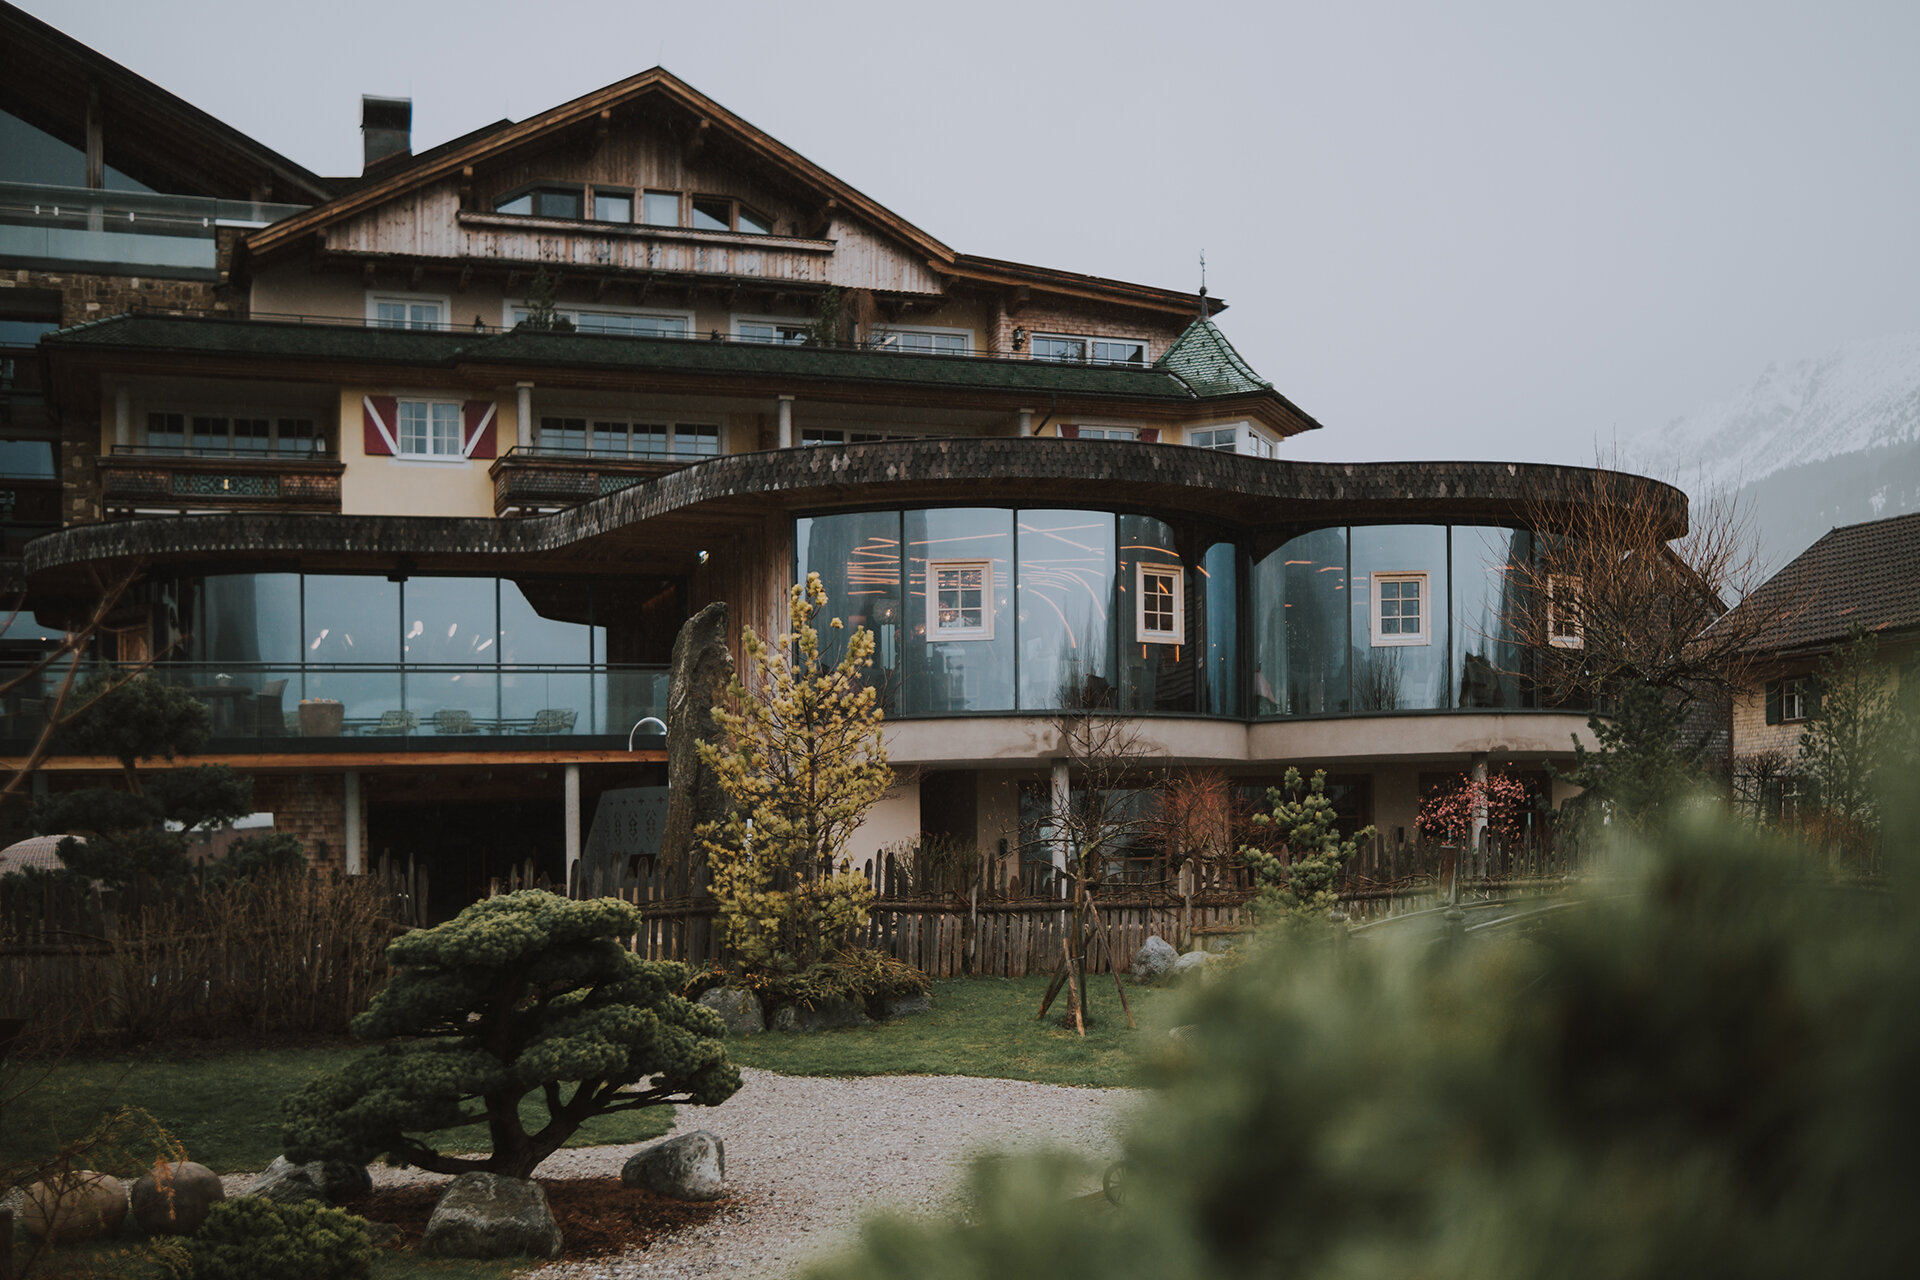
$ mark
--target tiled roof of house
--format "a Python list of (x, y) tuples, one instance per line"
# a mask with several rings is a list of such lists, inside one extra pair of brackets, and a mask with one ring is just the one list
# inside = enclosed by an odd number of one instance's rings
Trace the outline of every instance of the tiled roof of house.
[(1190, 401), (1196, 397), (1256, 390), (1274, 394), (1264, 382), (1253, 388), (1202, 388), (1163, 369), (1011, 359), (876, 352), (854, 349), (521, 330), (479, 333), (458, 329), (431, 331), (383, 329), (347, 324), (273, 322), (129, 313), (44, 335), (43, 344), (52, 351), (87, 347), (272, 358), (445, 366), (472, 364), (541, 365), (559, 368), (620, 368), (695, 373), (762, 375), (796, 379)]
[(1260, 377), (1239, 354), (1218, 327), (1210, 319), (1196, 319), (1156, 362), (1156, 366), (1176, 375), (1202, 397), (1241, 394), (1272, 390), (1272, 383)]
[(1920, 629), (1920, 512), (1833, 529), (1736, 606), (1735, 614), (1762, 616), (1751, 649), (1762, 652), (1781, 652), (1821, 647), (1844, 639), (1854, 623), (1880, 634)]

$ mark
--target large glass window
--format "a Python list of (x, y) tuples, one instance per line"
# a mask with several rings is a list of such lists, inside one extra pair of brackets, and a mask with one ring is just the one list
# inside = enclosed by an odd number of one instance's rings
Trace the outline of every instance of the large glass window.
[(1225, 541), (1210, 544), (1198, 569), (1196, 585), (1200, 599), (1190, 610), (1190, 616), (1202, 620), (1202, 635), (1189, 640), (1202, 661), (1198, 712), (1215, 715), (1242, 715), (1241, 682), (1238, 635), (1238, 604), (1239, 553), (1236, 543)]
[(1013, 544), (1012, 512), (1002, 509), (951, 509), (906, 512), (905, 529), (910, 645), (902, 710), (929, 713), (1012, 709), (1014, 705)]
[(1194, 653), (1187, 644), (1188, 572), (1174, 528), (1163, 521), (1149, 517), (1124, 515), (1117, 518), (1118, 564), (1115, 619), (1119, 632), (1120, 707), (1128, 710), (1176, 712), (1194, 709)]
[[(377, 723), (386, 711), (400, 709), (403, 705), (397, 666), (401, 658), (399, 585), (382, 577), (313, 575), (304, 578), (304, 660), (307, 665), (304, 697), (340, 701), (346, 721)], [(379, 664), (393, 669), (376, 671), (352, 670), (353, 665)], [(329, 670), (317, 664), (352, 664), (343, 669)]]
[(1348, 683), (1349, 647), (1348, 633), (1347, 530), (1341, 527), (1314, 530), (1293, 538), (1260, 560), (1254, 569), (1253, 692), (1257, 715), (1314, 715), (1346, 712), (1350, 706)]
[(1451, 705), (1448, 677), (1448, 638), (1440, 608), (1447, 599), (1447, 528), (1443, 526), (1395, 525), (1391, 526), (1355, 526), (1351, 532), (1349, 606), (1351, 613), (1353, 710), (1363, 712), (1446, 708)]
[(1516, 626), (1527, 614), (1513, 595), (1529, 580), (1523, 570), (1532, 554), (1532, 537), (1524, 530), (1463, 526), (1452, 529), (1453, 660), (1455, 664), (1456, 705), (1463, 708), (1517, 708), (1533, 706), (1532, 694), (1520, 675), (1527, 650)]
[(1019, 706), (1027, 709), (1113, 705), (1115, 680), (1113, 611), (1115, 595), (1115, 516), (1098, 511), (1020, 511), (1017, 518), (1017, 587), (1019, 639)]
[(826, 615), (843, 619), (844, 630), (822, 635), (822, 652), (831, 662), (840, 659), (845, 638), (855, 627), (866, 626), (875, 636), (875, 658), (869, 676), (892, 709), (898, 709), (897, 682), (903, 644), (910, 620), (902, 597), (901, 558), (901, 515), (897, 512), (868, 512), (798, 520), (795, 528), (796, 565), (800, 582), (810, 573), (819, 573), (828, 598)]

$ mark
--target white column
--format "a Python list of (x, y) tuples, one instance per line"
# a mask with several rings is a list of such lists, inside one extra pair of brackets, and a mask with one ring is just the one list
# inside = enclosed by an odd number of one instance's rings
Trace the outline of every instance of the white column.
[(1054, 831), (1053, 865), (1058, 873), (1059, 893), (1064, 894), (1064, 878), (1069, 859), (1069, 831), (1070, 801), (1069, 764), (1063, 759), (1053, 762), (1051, 774), (1052, 808)]
[(1471, 849), (1478, 850), (1482, 836), (1488, 824), (1488, 809), (1486, 787), (1488, 779), (1488, 759), (1484, 753), (1476, 753), (1472, 759), (1472, 777), (1474, 788), (1470, 842)]
[(362, 798), (359, 772), (349, 771), (344, 774), (344, 815), (345, 831), (344, 842), (345, 870), (348, 875), (359, 875), (365, 873), (365, 862), (361, 839)]
[(778, 448), (789, 449), (794, 446), (792, 412), (794, 397), (790, 395), (778, 396)]
[(531, 400), (531, 391), (534, 384), (530, 382), (517, 382), (516, 386), (517, 446), (522, 449), (530, 448), (533, 443), (533, 434)]
[(578, 764), (567, 764), (564, 770), (564, 819), (565, 825), (564, 840), (566, 880), (570, 891), (575, 882), (576, 867), (581, 855), (580, 826), (581, 818), (580, 773)]
[(124, 383), (116, 387), (114, 395), (114, 438), (116, 447), (126, 448), (132, 444), (131, 429), (130, 390)]
[(1033, 433), (1033, 422), (1034, 410), (1030, 408), (1023, 408), (1018, 411), (1019, 417), (1019, 436), (1023, 438), (1031, 437)]

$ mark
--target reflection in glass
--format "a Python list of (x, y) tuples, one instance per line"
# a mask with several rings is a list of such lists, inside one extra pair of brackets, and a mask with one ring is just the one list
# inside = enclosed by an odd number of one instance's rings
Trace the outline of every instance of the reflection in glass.
[(405, 689), (406, 707), (417, 715), (420, 732), (473, 733), (460, 715), (440, 715), (442, 711), (463, 712), (475, 722), (490, 722), (498, 716), (497, 686), (490, 672), (420, 670), (434, 665), (493, 665), (497, 640), (496, 603), (497, 580), (490, 578), (448, 578), (412, 577), (403, 586), (403, 660), (408, 666)]
[[(1119, 633), (1120, 707), (1125, 710), (1175, 712), (1193, 709), (1195, 663), (1193, 647), (1187, 643), (1195, 595), (1193, 579), (1199, 576), (1184, 564), (1173, 528), (1159, 519), (1123, 514), (1117, 520), (1118, 568), (1116, 587), (1116, 621)], [(1140, 625), (1145, 607), (1159, 618), (1157, 628), (1149, 618), (1148, 630), (1179, 635), (1178, 644), (1142, 636)], [(1143, 566), (1152, 570), (1157, 599), (1144, 606), (1140, 598)]]
[(1346, 712), (1349, 708), (1348, 674), (1347, 531), (1341, 526), (1302, 533), (1259, 561), (1253, 572), (1253, 690), (1256, 715), (1313, 715)]
[(589, 588), (583, 584), (531, 579), (524, 581), (501, 580), (499, 597), (501, 662), (509, 664), (584, 664), (593, 661), (593, 630), (587, 623), (591, 616)]
[(840, 617), (846, 627), (840, 632), (825, 631), (821, 638), (823, 659), (831, 663), (843, 656), (845, 639), (854, 627), (865, 626), (875, 634), (875, 659), (868, 676), (880, 690), (884, 707), (897, 711), (901, 645), (907, 619), (901, 584), (901, 515), (897, 512), (865, 512), (797, 520), (795, 539), (798, 580), (817, 572), (827, 593), (827, 617)]
[(1447, 530), (1445, 526), (1398, 525), (1394, 526), (1355, 526), (1351, 531), (1349, 594), (1353, 653), (1352, 684), (1354, 711), (1399, 711), (1449, 707), (1447, 600)]
[(1457, 526), (1452, 531), (1453, 646), (1455, 650), (1457, 705), (1463, 708), (1518, 708), (1531, 706), (1534, 700), (1520, 678), (1525, 651), (1516, 623), (1526, 615), (1513, 595), (1528, 579), (1522, 570), (1532, 553), (1533, 538), (1526, 531), (1504, 528)]
[(206, 577), (192, 595), (187, 658), (213, 668), (223, 664), (257, 663), (298, 664), (301, 655), (300, 610), (300, 577), (296, 574), (241, 574)]
[(304, 660), (308, 665), (304, 697), (329, 698), (342, 702), (347, 721), (377, 721), (385, 711), (402, 708), (399, 673), (312, 670), (315, 664), (385, 664), (397, 666), (401, 658), (399, 585), (380, 576), (314, 575), (305, 578)]
[(1201, 663), (1200, 700), (1195, 709), (1204, 715), (1242, 715), (1242, 706), (1238, 635), (1238, 549), (1235, 543), (1223, 541), (1210, 545), (1198, 570), (1197, 580), (1190, 581), (1190, 594), (1197, 587), (1199, 600), (1188, 608), (1189, 617), (1202, 621), (1202, 634), (1188, 637)]
[(1021, 511), (1017, 518), (1017, 577), (1020, 708), (1037, 710), (1113, 704), (1115, 671), (1113, 629), (1115, 516), (1088, 511)]
[[(1012, 709), (1014, 705), (1014, 657), (1016, 637), (1011, 615), (1013, 543), (1012, 512), (1002, 509), (953, 509), (905, 513), (907, 589), (904, 711), (928, 713)], [(936, 580), (928, 584), (930, 565)]]

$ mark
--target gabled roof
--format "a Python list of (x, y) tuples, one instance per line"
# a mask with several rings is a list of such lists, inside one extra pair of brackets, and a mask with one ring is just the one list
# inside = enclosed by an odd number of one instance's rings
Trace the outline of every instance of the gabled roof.
[(1853, 624), (1879, 634), (1920, 631), (1920, 512), (1897, 517), (1834, 528), (1740, 603), (1734, 613), (1762, 617), (1750, 648), (1756, 652), (1786, 652), (1821, 648), (1844, 640)]
[(1272, 390), (1272, 383), (1257, 374), (1210, 319), (1196, 319), (1156, 362), (1156, 366), (1177, 375), (1203, 397), (1242, 394)]
[(273, 202), (306, 203), (329, 198), (334, 192), (333, 184), (51, 26), (0, 0), (0, 107), (84, 152), (89, 91), (99, 95), (108, 163), (142, 183), (169, 194), (248, 200), (256, 187), (271, 185)]
[(307, 236), (425, 186), (457, 176), (465, 168), (492, 162), (518, 149), (551, 143), (570, 130), (598, 124), (603, 115), (645, 103), (679, 109), (700, 125), (819, 194), (823, 208), (828, 203), (894, 237), (925, 257), (935, 271), (990, 286), (1055, 292), (1165, 311), (1194, 313), (1202, 303), (1217, 312), (1225, 303), (1182, 292), (958, 253), (949, 246), (783, 144), (658, 66), (524, 120), (490, 125), (401, 161), (380, 165), (336, 199), (256, 233), (247, 242), (251, 254), (269, 256), (301, 241)]

